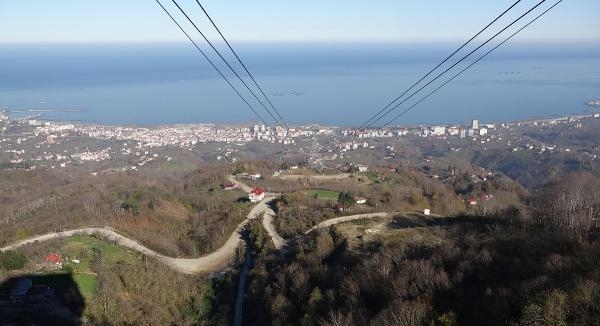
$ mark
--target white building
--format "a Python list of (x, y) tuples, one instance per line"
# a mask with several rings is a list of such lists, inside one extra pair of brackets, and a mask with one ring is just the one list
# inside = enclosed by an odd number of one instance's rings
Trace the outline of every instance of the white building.
[(473, 120), (472, 121), (472, 127), (470, 128), (475, 129), (479, 129), (479, 120), (475, 119)]
[(357, 168), (359, 172), (367, 172), (368, 170), (368, 166), (364, 165), (358, 165)]
[(433, 134), (437, 136), (441, 136), (445, 134), (446, 132), (446, 127), (442, 126), (435, 126), (433, 129)]
[(265, 198), (266, 194), (263, 188), (255, 188), (249, 195), (249, 199), (252, 203), (256, 203), (261, 201)]
[(486, 128), (481, 128), (479, 131), (479, 135), (482, 136), (483, 136), (487, 135), (488, 131), (488, 129)]

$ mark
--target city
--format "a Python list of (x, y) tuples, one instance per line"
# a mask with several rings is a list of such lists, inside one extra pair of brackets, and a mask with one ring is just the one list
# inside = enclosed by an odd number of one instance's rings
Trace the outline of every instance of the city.
[(449, 151), (459, 151), (463, 149), (478, 148), (485, 151), (488, 147), (508, 151), (529, 151), (546, 155), (583, 151), (592, 161), (600, 155), (599, 148), (576, 148), (554, 143), (546, 143), (525, 136), (529, 133), (544, 130), (580, 129), (597, 126), (600, 113), (569, 117), (489, 124), (473, 120), (470, 126), (458, 125), (379, 128), (365, 130), (320, 126), (300, 126), (288, 129), (261, 125), (243, 126), (187, 125), (144, 127), (105, 126), (93, 124), (76, 124), (30, 119), (8, 119), (7, 113), (2, 113), (0, 147), (4, 161), (0, 163), (4, 169), (22, 168), (27, 169), (56, 169), (80, 166), (87, 162), (126, 162), (130, 164), (120, 168), (135, 170), (156, 160), (170, 162), (174, 158), (167, 154), (174, 149), (193, 152), (205, 144), (218, 144), (213, 150), (213, 159), (234, 162), (245, 157), (236, 157), (236, 153), (249, 143), (280, 145), (289, 153), (310, 155), (313, 139), (318, 140), (319, 151), (327, 161), (337, 161), (352, 157), (351, 152), (359, 150), (370, 150), (385, 153), (384, 158), (391, 159), (399, 155), (397, 140), (428, 142), (448, 146)]

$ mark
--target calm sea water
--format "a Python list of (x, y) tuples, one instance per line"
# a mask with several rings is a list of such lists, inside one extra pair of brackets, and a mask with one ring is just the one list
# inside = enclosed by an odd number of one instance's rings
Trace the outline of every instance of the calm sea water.
[[(36, 109), (86, 109), (76, 113), (46, 113), (43, 118), (54, 119), (92, 121), (107, 124), (136, 124), (140, 125), (213, 122), (220, 123), (248, 122), (257, 118), (188, 44), (103, 44), (81, 45), (0, 45), (0, 107)], [(283, 116), (292, 123), (318, 123), (344, 126), (360, 124), (403, 91), (455, 48), (457, 44), (416, 45), (397, 44), (243, 44), (236, 47)], [(404, 124), (425, 124), (463, 122), (476, 118), (485, 121), (501, 121), (587, 112), (591, 109), (585, 105), (586, 101), (600, 97), (600, 45), (509, 45), (491, 56), (416, 108), (397, 123)], [(265, 120), (269, 116), (261, 112)]]

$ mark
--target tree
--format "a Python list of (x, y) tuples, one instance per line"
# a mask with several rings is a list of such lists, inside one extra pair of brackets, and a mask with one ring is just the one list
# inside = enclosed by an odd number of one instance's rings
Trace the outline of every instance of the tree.
[(572, 174), (564, 178), (559, 182), (549, 185), (543, 194), (535, 202), (536, 206), (539, 211), (538, 218), (539, 223), (553, 229), (573, 235), (580, 238), (589, 230), (598, 226), (600, 215), (600, 178), (590, 174)]
[(522, 316), (518, 326), (544, 326), (545, 324), (542, 307), (538, 304), (534, 303), (531, 303), (526, 305), (523, 309)]
[(547, 326), (566, 326), (567, 324), (566, 320), (567, 316), (567, 298), (564, 292), (558, 290), (554, 290), (546, 296), (543, 305), (543, 316)]
[(347, 207), (351, 206), (355, 204), (355, 200), (353, 195), (351, 193), (347, 192), (341, 192), (338, 196), (338, 204), (342, 205), (343, 207)]

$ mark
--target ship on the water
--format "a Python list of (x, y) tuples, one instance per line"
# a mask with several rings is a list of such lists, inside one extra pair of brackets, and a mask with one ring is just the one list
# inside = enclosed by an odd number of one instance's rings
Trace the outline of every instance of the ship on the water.
[(600, 100), (592, 100), (586, 103), (588, 104), (586, 105), (596, 107), (600, 107)]

